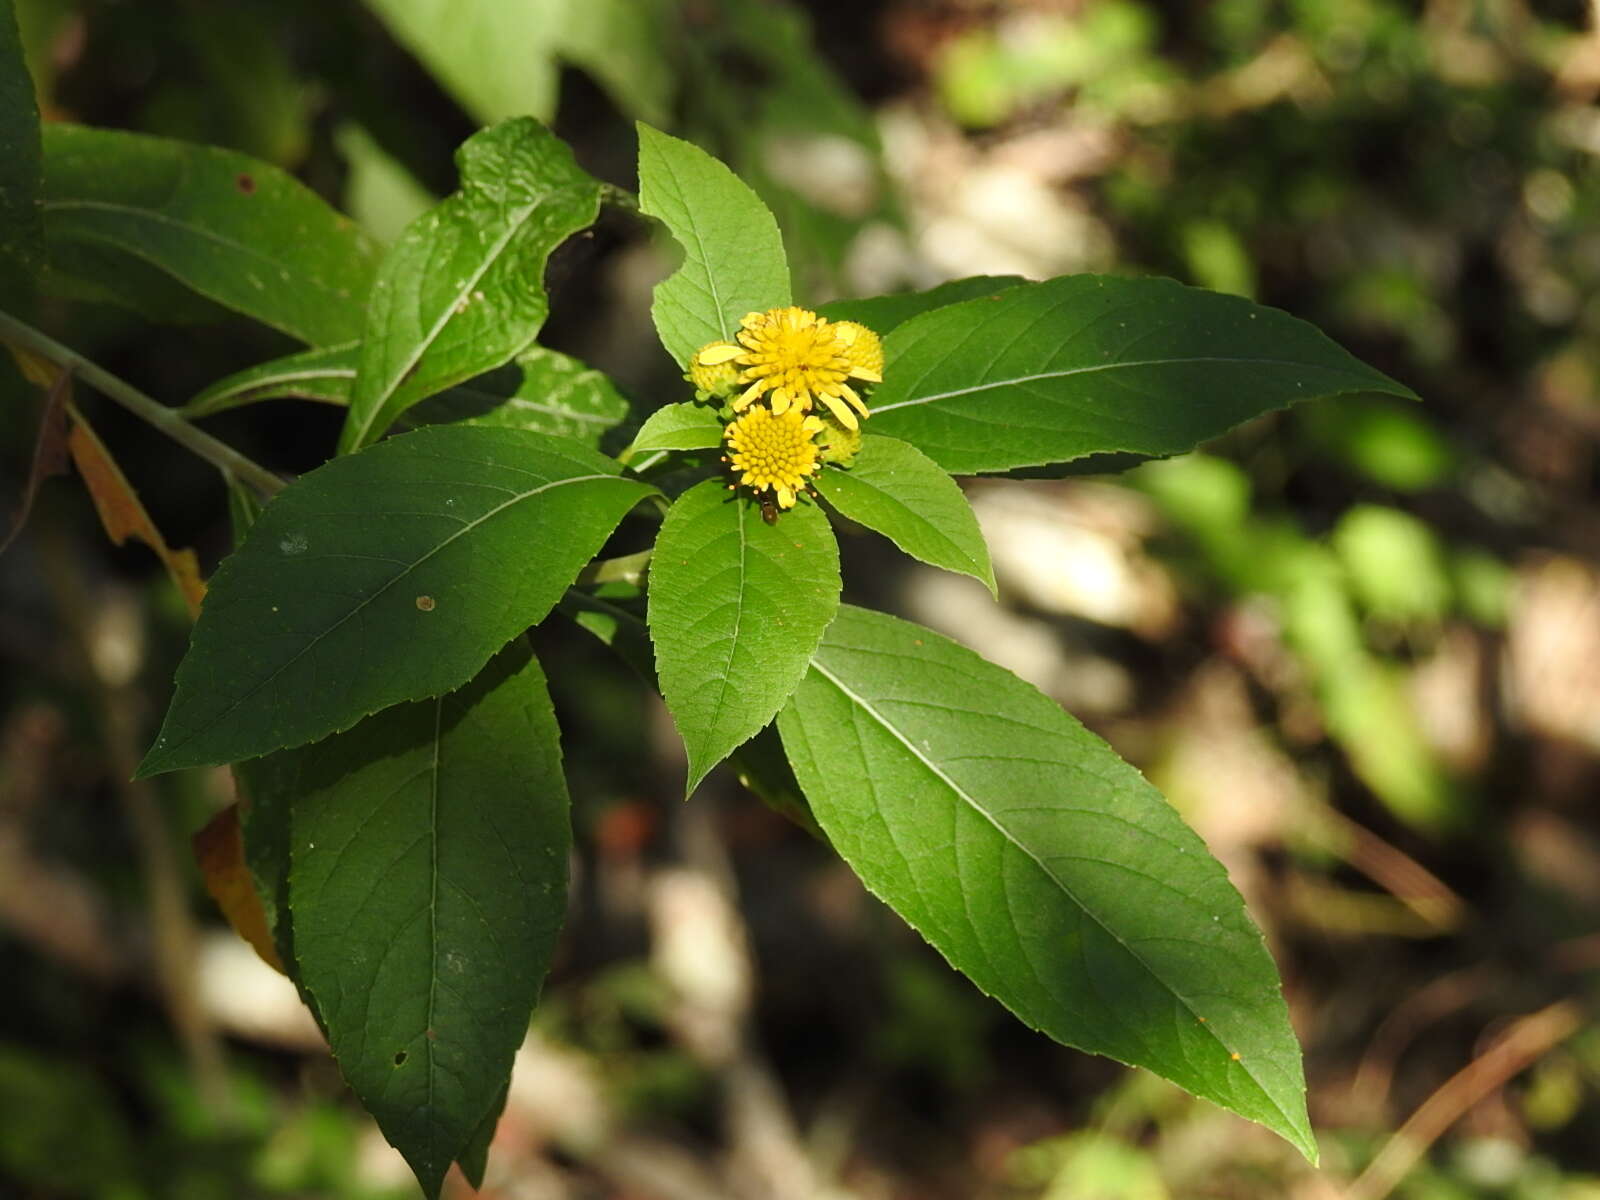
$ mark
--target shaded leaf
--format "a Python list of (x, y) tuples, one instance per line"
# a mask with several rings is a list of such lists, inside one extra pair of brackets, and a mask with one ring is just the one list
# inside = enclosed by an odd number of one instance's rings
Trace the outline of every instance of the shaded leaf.
[(542, 277), (548, 256), (565, 238), (591, 224), (598, 215), (600, 184), (576, 166), (570, 148), (534, 120), (520, 117), (474, 135), (456, 153), (462, 184), (456, 193), (412, 223), (384, 259), (374, 283), (347, 420), (339, 446), (345, 454), (380, 437), (400, 414), (423, 398), (503, 364), (532, 344), (549, 310)]
[(979, 298), (991, 298), (1026, 282), (1021, 276), (975, 276), (949, 282), (921, 292), (900, 293), (868, 298), (839, 300), (820, 306), (818, 313), (831, 320), (847, 320), (859, 322), (883, 336), (912, 318), (943, 307)]
[(323, 737), (389, 705), (439, 694), (465, 682), (516, 633), (541, 619), (631, 506), (651, 491), (647, 484), (618, 478), (618, 464), (568, 440), (518, 430), (451, 426), (421, 430), (389, 440), (358, 455), (334, 460), (286, 487), (264, 510), (241, 549), (221, 564), (177, 677), (176, 692), (160, 736), (139, 770), (146, 775), (187, 766), (235, 761)]
[[(377, 258), (377, 244), (303, 185), (276, 167), (236, 152), (123, 132), (52, 123), (44, 130), (44, 215), (53, 259), (63, 250), (115, 251), (91, 282), (114, 296), (124, 284), (116, 272), (129, 256), (154, 268), (199, 295), (318, 346), (356, 337)], [(138, 306), (143, 299), (136, 287), (125, 299)]]
[(536, 344), (517, 356), (513, 362), (425, 400), (407, 414), (407, 420), (417, 423), (453, 422), (523, 429), (573, 439), (597, 450), (630, 415), (630, 404), (606, 374), (572, 357)]
[(652, 314), (661, 343), (681, 366), (702, 346), (713, 340), (732, 340), (744, 315), (789, 304), (789, 271), (776, 221), (753, 191), (720, 162), (696, 146), (639, 123), (639, 200), (642, 211), (661, 220), (685, 252), (679, 269), (655, 287)]
[(820, 826), (862, 880), (978, 985), (1029, 1024), (1063, 1043), (1147, 1068), (1279, 1133), (1314, 1160), (1317, 1150), (1306, 1118), (1300, 1056), (1271, 958), (1221, 865), (1142, 776), (1039, 691), (944, 637), (900, 619), (846, 606), (825, 635), (808, 673), (778, 720), (783, 741)]
[(667, 405), (658, 409), (647, 418), (623, 457), (625, 461), (640, 453), (659, 450), (690, 450), (714, 448), (722, 444), (724, 427), (715, 410), (704, 404), (687, 402)]
[(340, 735), (294, 753), (303, 761), (293, 805), (290, 892), (295, 948), (302, 985), (314, 996), (342, 1071), (385, 1135), (403, 1154), (428, 1196), (435, 1197), (452, 1160), (481, 1158), (481, 1130), (502, 1103), (514, 1053), (525, 1035), (564, 915), (570, 830), (557, 724), (538, 663), (520, 639), (496, 657), (479, 677), (456, 694), (388, 709)]
[(132, 486), (103, 443), (76, 410), (69, 410), (73, 422), (66, 443), (107, 534), (118, 546), (133, 538), (149, 546), (165, 567), (193, 616), (199, 613), (206, 591), (194, 552), (188, 549), (172, 550), (148, 515)]
[(182, 410), (187, 417), (196, 418), (270, 399), (297, 398), (342, 405), (347, 403), (356, 372), (359, 342), (348, 341), (285, 356), (241, 370), (214, 382), (195, 396)]
[(997, 592), (987, 546), (971, 507), (961, 489), (945, 471), (909, 443), (874, 435), (864, 435), (860, 452), (849, 470), (830, 467), (819, 474), (814, 484), (823, 497), (844, 516), (886, 536), (908, 554), (924, 562), (973, 577)]
[(234, 931), (250, 944), (268, 965), (281, 972), (284, 968), (277, 951), (263, 901), (246, 861), (239, 819), (239, 806), (237, 802), (220, 811), (205, 827), (192, 835), (191, 844), (205, 887)]
[[(557, 351), (535, 344), (504, 366), (478, 376), (417, 404), (402, 419), (404, 423), (421, 424), (456, 422), (526, 429), (571, 438), (597, 449), (606, 434), (626, 421), (631, 408), (606, 374)], [(203, 389), (183, 410), (193, 418), (269, 399), (291, 397), (347, 405), (359, 355), (359, 343), (346, 343), (280, 358), (237, 372)]]
[(1157, 456), (1184, 452), (1254, 416), (1300, 401), (1336, 395), (1373, 392), (1414, 398), (1411, 391), (1358, 361), (1308, 323), (1242, 299), (1185, 287), (1169, 280), (1081, 275), (1013, 287), (993, 299), (973, 300), (929, 312), (896, 328), (885, 341), (885, 379), (872, 396), (874, 431), (909, 441), (953, 474), (999, 471), (1118, 451)]
[(42, 154), (39, 119), (34, 88), (26, 63), (13, 6), (8, 3), (0, 14), (0, 296), (4, 296), (6, 307), (24, 316), (31, 307), (36, 277), (44, 261), (44, 240), (40, 196)]
[(475, 1190), (481, 1189), (487, 1166), (489, 1151), (509, 1094), (509, 1083), (502, 1090), (499, 1100), (492, 1106), (462, 1151), (458, 1153), (457, 1161), (465, 1178)]
[(245, 862), (263, 910), (266, 925), (281, 968), (294, 982), (325, 1033), (320, 1015), (300, 983), (294, 948), (293, 925), (289, 904), (289, 876), (292, 805), (299, 788), (300, 770), (303, 760), (298, 751), (284, 751), (233, 764), (231, 769), (240, 799), (238, 823)]
[(802, 503), (767, 525), (757, 505), (733, 495), (717, 480), (706, 480), (679, 497), (663, 522), (650, 566), (648, 620), (662, 693), (689, 756), (686, 791), (691, 793), (708, 771), (770, 721), (804, 674), (808, 660), (837, 608), (840, 585), (837, 547), (825, 516), (814, 506)]

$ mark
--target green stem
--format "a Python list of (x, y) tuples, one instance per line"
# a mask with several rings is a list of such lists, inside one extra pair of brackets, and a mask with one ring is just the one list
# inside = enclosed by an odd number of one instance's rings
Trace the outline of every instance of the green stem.
[(651, 557), (652, 549), (646, 549), (633, 554), (592, 562), (581, 571), (575, 580), (576, 584), (592, 584), (612, 582), (624, 582), (638, 585), (642, 582), (645, 569)]
[(177, 411), (152, 398), (29, 325), (0, 310), (0, 339), (36, 354), (62, 367), (205, 460), (253, 487), (268, 499), (285, 486), (285, 481), (237, 451), (196, 427)]

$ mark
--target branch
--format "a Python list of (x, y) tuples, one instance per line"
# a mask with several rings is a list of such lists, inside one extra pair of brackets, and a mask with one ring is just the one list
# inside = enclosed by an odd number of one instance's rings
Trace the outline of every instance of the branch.
[(225, 444), (194, 426), (176, 410), (164, 405), (27, 324), (0, 310), (0, 339), (55, 363), (213, 465), (255, 488), (264, 497), (270, 498), (285, 486), (285, 481)]

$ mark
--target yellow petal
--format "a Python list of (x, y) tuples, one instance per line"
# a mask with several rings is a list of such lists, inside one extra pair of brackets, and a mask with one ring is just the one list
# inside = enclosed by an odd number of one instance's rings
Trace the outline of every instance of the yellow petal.
[(791, 405), (791, 399), (789, 391), (781, 386), (771, 392), (771, 410), (774, 415), (779, 415), (785, 413)]
[(871, 416), (870, 411), (855, 391), (846, 384), (839, 384), (840, 391), (854, 406), (862, 416)]
[(776, 489), (778, 497), (778, 502), (780, 507), (785, 509), (792, 508), (795, 504), (796, 500), (796, 496), (793, 490), (785, 486), (779, 485)]
[(844, 402), (841, 398), (829, 394), (825, 394), (821, 397), (835, 417), (848, 429), (855, 430), (860, 427), (856, 416)]
[(743, 353), (740, 347), (723, 342), (709, 344), (697, 354), (696, 359), (701, 365), (714, 366), (729, 362), (738, 357)]

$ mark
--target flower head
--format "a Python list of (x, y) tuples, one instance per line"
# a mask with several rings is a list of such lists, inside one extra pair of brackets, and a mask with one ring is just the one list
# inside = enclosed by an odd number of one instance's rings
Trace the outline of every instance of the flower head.
[(876, 333), (864, 325), (852, 321), (834, 322), (835, 334), (845, 345), (845, 357), (851, 363), (851, 375), (871, 382), (880, 382), (884, 362), (882, 342)]
[[(749, 385), (732, 405), (741, 410), (765, 394), (774, 414), (782, 414), (792, 406), (808, 413), (819, 400), (846, 428), (858, 428), (857, 414), (869, 416), (868, 408), (847, 381), (851, 378), (877, 382), (881, 375), (872, 367), (863, 332), (876, 344), (877, 338), (862, 326), (841, 334), (844, 325), (831, 322), (810, 311), (793, 306), (745, 315), (736, 336), (743, 350), (733, 361), (741, 368), (740, 381)], [(881, 346), (877, 352), (881, 367)]]
[(779, 506), (786, 509), (794, 506), (798, 492), (803, 490), (820, 465), (815, 435), (824, 428), (819, 418), (806, 416), (799, 408), (792, 406), (778, 414), (763, 406), (754, 406), (726, 428), (724, 436), (730, 452), (729, 463), (740, 475), (739, 482), (758, 491), (766, 490), (775, 495)]
[(741, 347), (719, 339), (702, 347), (690, 360), (687, 377), (703, 399), (727, 397), (740, 382), (740, 372), (733, 360), (743, 352)]

